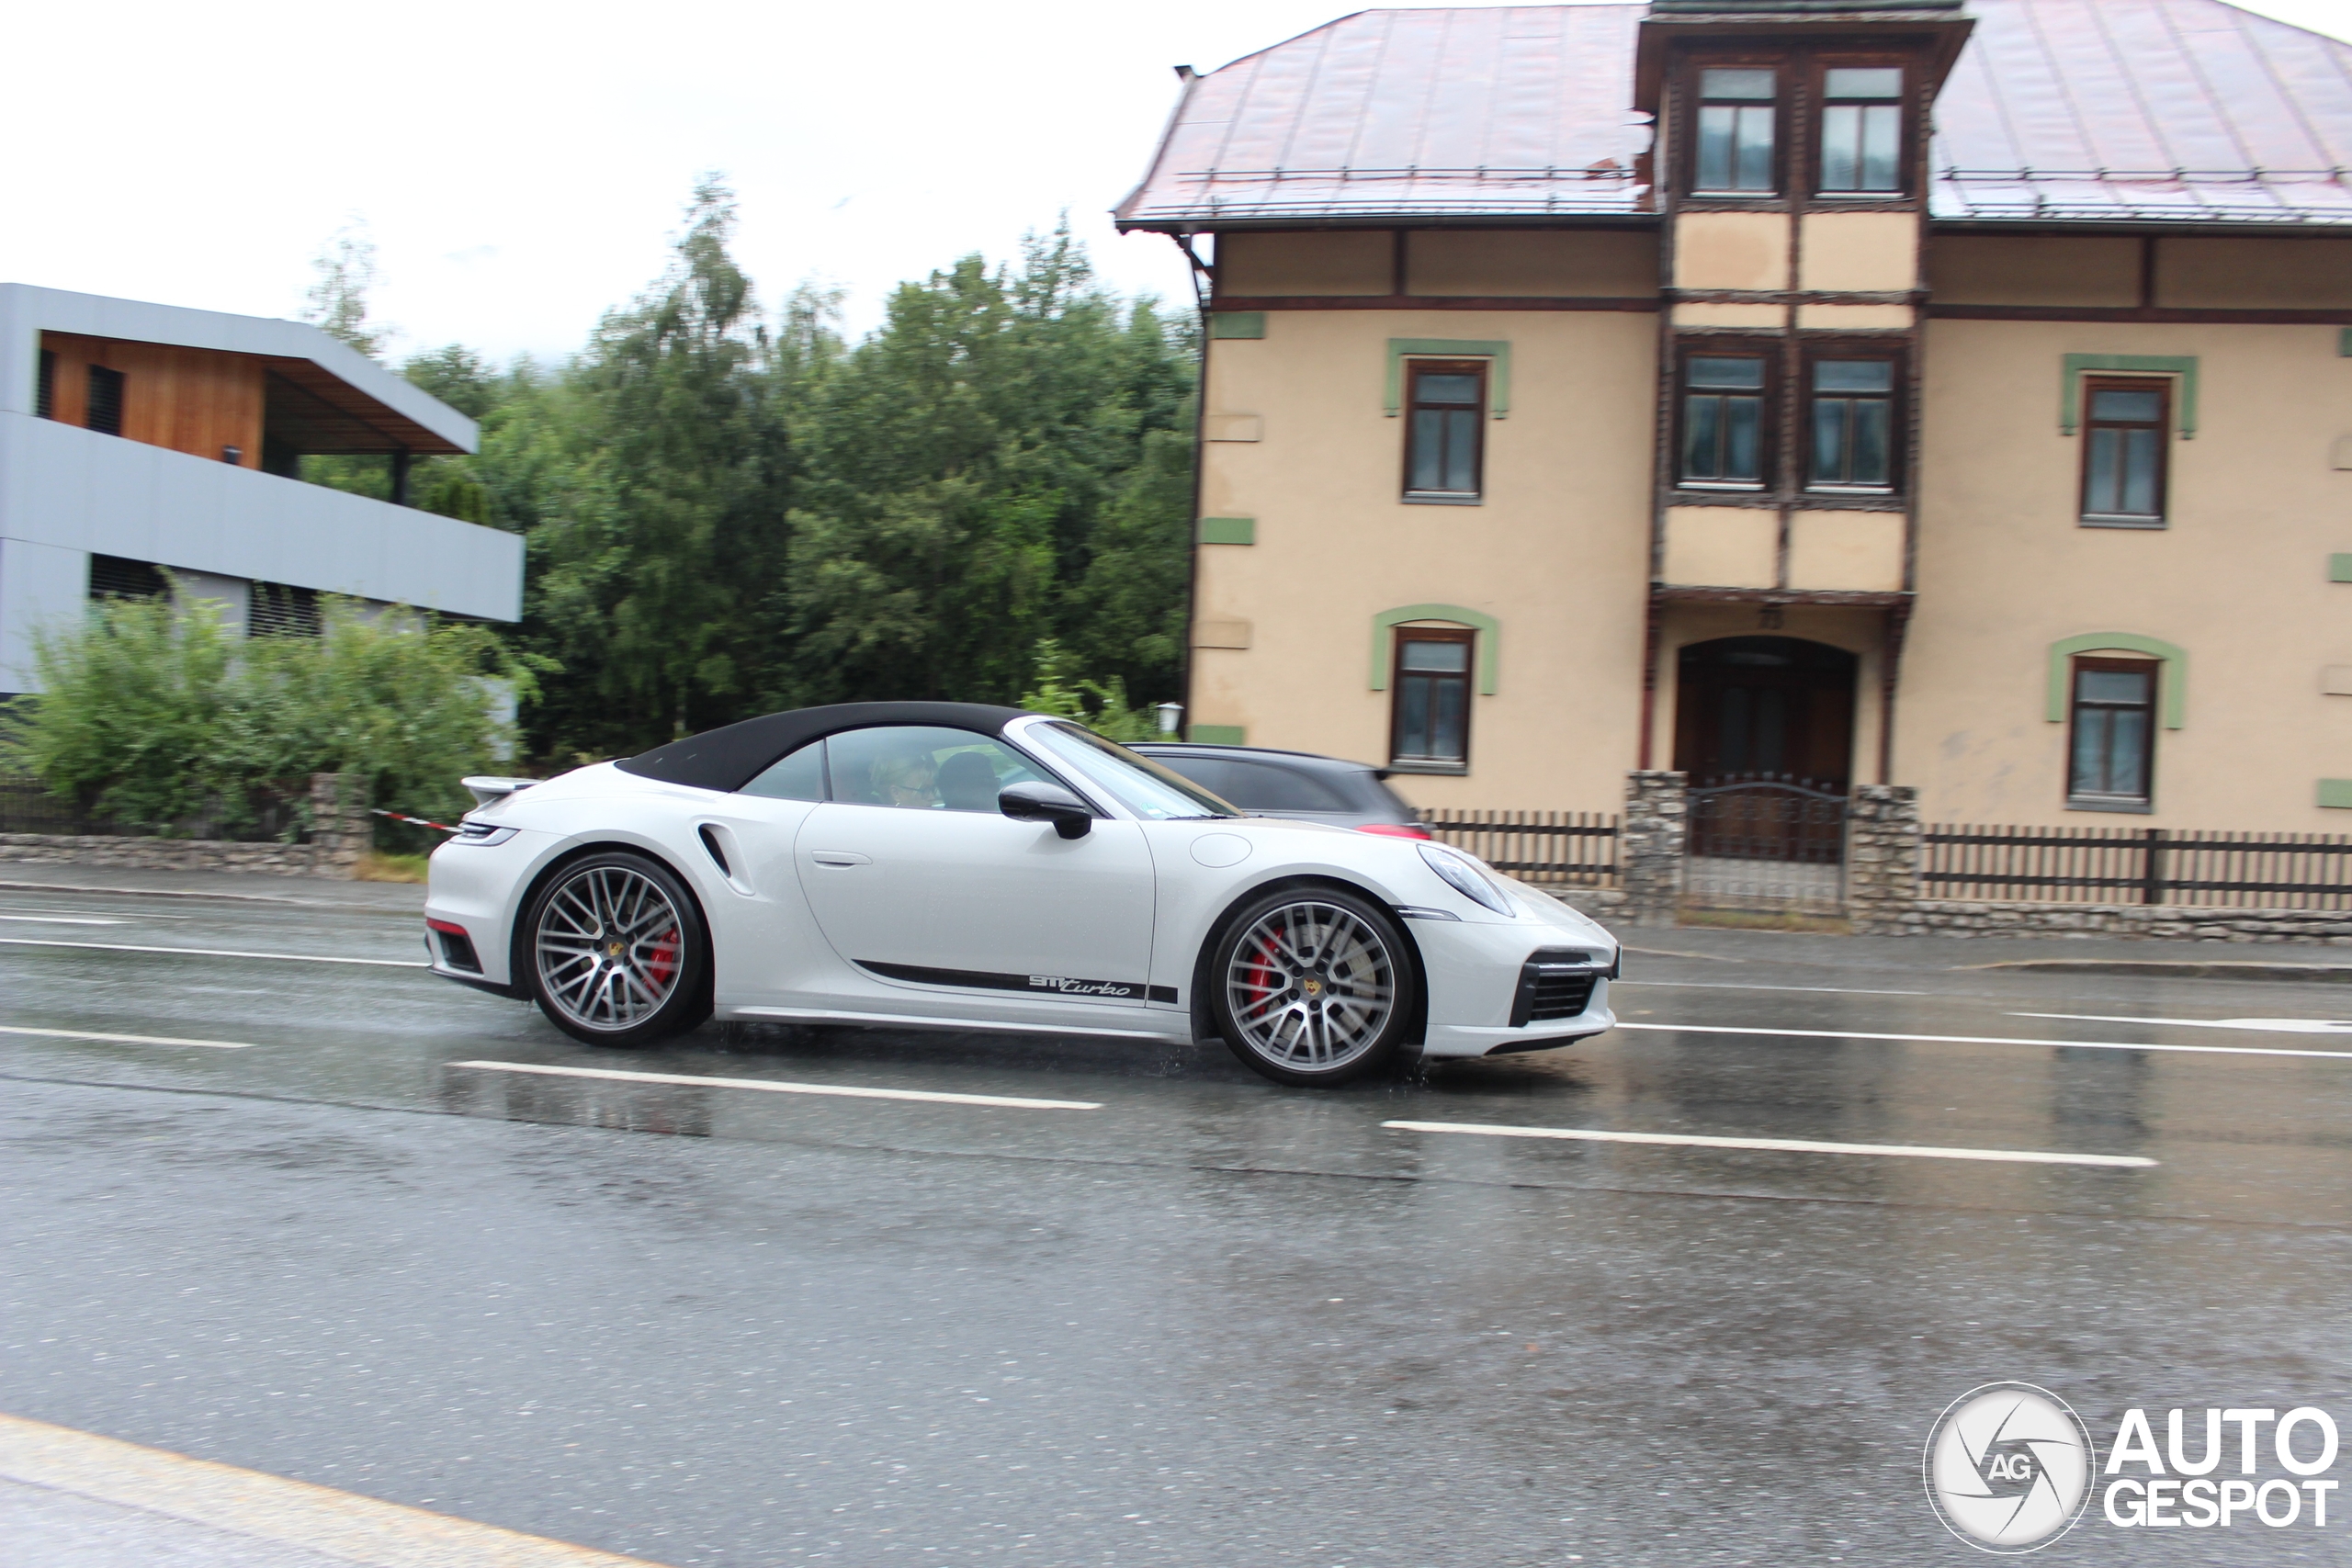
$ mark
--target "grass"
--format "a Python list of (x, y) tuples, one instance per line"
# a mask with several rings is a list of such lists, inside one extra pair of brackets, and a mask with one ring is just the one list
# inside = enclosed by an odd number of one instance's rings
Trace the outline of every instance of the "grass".
[(427, 880), (427, 857), (423, 854), (394, 854), (370, 851), (362, 855), (353, 875), (357, 880), (386, 883), (421, 884)]
[(1679, 911), (1678, 924), (1686, 927), (1695, 927), (1839, 934), (1852, 935), (1851, 920), (1842, 917), (1787, 911), (1720, 909), (1686, 907)]

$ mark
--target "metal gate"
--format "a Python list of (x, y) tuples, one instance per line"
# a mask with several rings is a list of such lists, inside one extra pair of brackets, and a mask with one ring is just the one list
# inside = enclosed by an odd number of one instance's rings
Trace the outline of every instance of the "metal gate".
[(1689, 791), (1685, 883), (1686, 901), (1702, 907), (1837, 913), (1843, 908), (1846, 800), (1845, 793), (1783, 775), (1735, 777)]

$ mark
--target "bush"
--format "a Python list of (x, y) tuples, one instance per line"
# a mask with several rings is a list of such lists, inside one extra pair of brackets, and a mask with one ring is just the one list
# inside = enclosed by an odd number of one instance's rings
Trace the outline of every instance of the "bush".
[(1037, 686), (1021, 698), (1023, 708), (1079, 722), (1106, 739), (1122, 743), (1158, 739), (1155, 711), (1128, 705), (1124, 679), (1114, 674), (1106, 684), (1075, 675), (1077, 659), (1053, 638), (1039, 641), (1035, 656)]
[(222, 626), (217, 604), (200, 600), (180, 614), (164, 601), (118, 600), (93, 605), (86, 624), (72, 632), (35, 631), (35, 664), (45, 694), (18, 700), (8, 744), (12, 770), (31, 773), (55, 795), (72, 801), (80, 817), (111, 817), (124, 824), (159, 831), (211, 809), (230, 785), (216, 754), (231, 680), (232, 639)]
[(36, 667), (46, 691), (23, 701), (6, 743), (8, 761), (89, 816), (110, 816), (122, 825), (165, 832), (249, 827), (273, 799), (306, 803), (308, 776), (320, 772), (361, 773), (374, 800), (424, 816), (462, 812), (471, 804), (458, 779), (512, 754), (511, 727), (501, 715), (510, 700), (534, 694), (533, 675), (487, 627), (436, 622), (400, 608), (371, 615), (354, 600), (322, 599), (320, 636), (275, 635), (240, 641), (226, 632), (214, 604), (121, 601), (97, 605), (81, 626), (36, 634)]

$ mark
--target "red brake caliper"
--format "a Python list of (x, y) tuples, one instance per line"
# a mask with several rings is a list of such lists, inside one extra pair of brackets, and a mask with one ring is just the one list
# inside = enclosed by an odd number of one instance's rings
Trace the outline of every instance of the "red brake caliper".
[(666, 987), (676, 972), (680, 947), (678, 928), (673, 926), (654, 939), (647, 959), (647, 972), (658, 986)]
[(1251, 988), (1250, 1008), (1253, 1016), (1257, 1016), (1262, 1004), (1279, 989), (1278, 972), (1273, 965), (1274, 949), (1270, 940), (1261, 935), (1251, 966), (1245, 970), (1245, 983)]

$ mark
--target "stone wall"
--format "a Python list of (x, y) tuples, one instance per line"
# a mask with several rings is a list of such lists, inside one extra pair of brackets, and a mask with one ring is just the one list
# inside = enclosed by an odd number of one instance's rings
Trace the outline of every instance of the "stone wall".
[(1917, 789), (1910, 786), (1857, 785), (1849, 803), (1846, 850), (1846, 900), (1849, 918), (1857, 934), (1901, 934), (1896, 923), (1918, 902), (1921, 834)]
[[(2168, 906), (2020, 903), (1963, 900), (1917, 900), (1906, 906), (1886, 904), (1875, 914), (1868, 934), (1972, 937), (2083, 936), (2166, 939), (2246, 943), (2297, 942), (2352, 946), (2352, 912)], [(1856, 931), (1866, 931), (1858, 915)]]
[(373, 840), (365, 782), (359, 774), (320, 774), (311, 777), (310, 799), (314, 821), (309, 844), (299, 844), (94, 835), (0, 834), (0, 862), (69, 863), (103, 867), (223, 871), (349, 879)]
[(1619, 843), (1620, 885), (1623, 894), (1612, 912), (1619, 922), (1639, 926), (1675, 925), (1683, 893), (1688, 813), (1687, 776), (1684, 773), (1651, 770), (1629, 773)]

